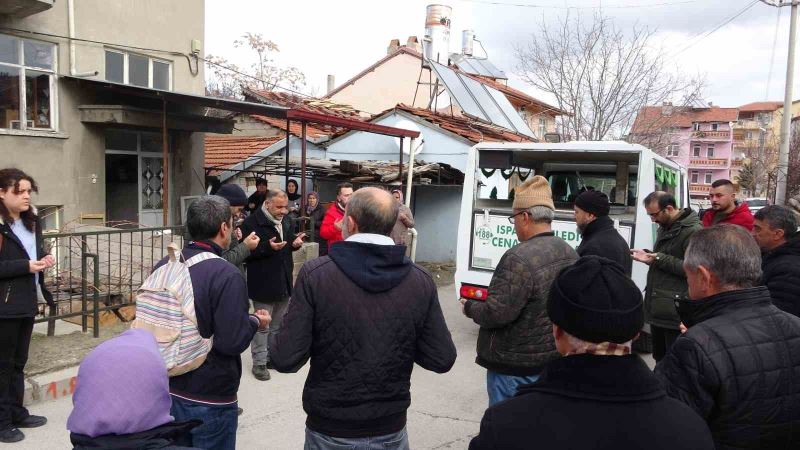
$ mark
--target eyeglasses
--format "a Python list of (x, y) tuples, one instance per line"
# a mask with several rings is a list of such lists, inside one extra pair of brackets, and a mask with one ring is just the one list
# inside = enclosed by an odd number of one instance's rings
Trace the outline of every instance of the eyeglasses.
[(655, 218), (656, 217), (662, 212), (666, 209), (664, 207), (656, 212), (652, 213), (647, 213), (651, 218)]
[(521, 211), (521, 212), (511, 215), (513, 216), (508, 217), (508, 221), (512, 224), (514, 224), (517, 216), (528, 213), (528, 211)]

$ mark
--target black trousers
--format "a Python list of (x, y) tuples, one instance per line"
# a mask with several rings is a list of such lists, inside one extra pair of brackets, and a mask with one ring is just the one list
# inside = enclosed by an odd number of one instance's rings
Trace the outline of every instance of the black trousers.
[(5, 430), (28, 417), (29, 413), (23, 406), (24, 388), (24, 368), (27, 361), (34, 321), (33, 317), (26, 318), (0, 318), (0, 430)]
[(653, 344), (653, 350), (652, 355), (656, 362), (659, 362), (666, 354), (675, 341), (680, 335), (680, 331), (678, 330), (651, 325), (651, 332)]

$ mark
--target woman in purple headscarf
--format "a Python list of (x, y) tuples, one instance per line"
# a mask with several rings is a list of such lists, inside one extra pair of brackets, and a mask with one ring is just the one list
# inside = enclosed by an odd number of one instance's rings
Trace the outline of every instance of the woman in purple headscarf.
[(191, 442), (189, 436), (192, 429), (203, 423), (198, 420), (177, 423), (170, 414), (171, 401), (167, 371), (153, 335), (145, 330), (132, 329), (115, 338), (101, 344), (86, 356), (79, 367), (76, 389), (73, 396), (73, 409), (67, 421), (67, 426), (74, 449), (189, 449), (180, 445), (185, 442)]
[(306, 209), (306, 214), (314, 221), (314, 242), (319, 243), (319, 256), (324, 256), (327, 254), (328, 244), (326, 240), (321, 237), (320, 229), (326, 213), (326, 208), (320, 204), (319, 196), (317, 192), (313, 191), (307, 194)]

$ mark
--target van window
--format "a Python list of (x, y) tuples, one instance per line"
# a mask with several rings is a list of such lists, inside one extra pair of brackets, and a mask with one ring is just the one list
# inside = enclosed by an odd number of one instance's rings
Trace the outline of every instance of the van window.
[[(575, 198), (582, 192), (586, 190), (594, 190), (601, 191), (607, 195), (612, 203), (615, 203), (616, 193), (616, 174), (606, 173), (583, 173), (579, 171), (573, 172), (551, 172), (546, 174), (553, 193), (553, 198), (557, 208), (564, 208), (571, 209), (574, 204)], [(631, 174), (629, 177), (626, 206), (636, 206), (636, 175)]]

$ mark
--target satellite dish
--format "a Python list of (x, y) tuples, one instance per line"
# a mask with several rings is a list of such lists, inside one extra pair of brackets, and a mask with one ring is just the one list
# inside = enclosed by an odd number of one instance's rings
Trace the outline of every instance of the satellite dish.
[[(392, 125), (393, 127), (407, 130), (420, 132), (421, 131), (418, 125), (414, 122), (405, 118), (401, 118), (396, 124)], [(424, 140), (421, 132), (419, 137), (415, 139), (414, 145), (415, 143), (414, 154), (417, 155), (422, 151)], [(404, 155), (410, 155), (410, 150), (411, 142), (410, 138), (404, 138), (403, 151)], [(399, 151), (400, 145), (400, 137), (395, 137), (394, 139), (396, 147)]]

